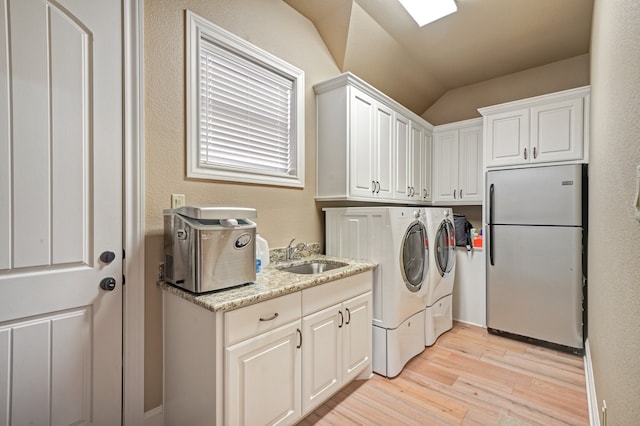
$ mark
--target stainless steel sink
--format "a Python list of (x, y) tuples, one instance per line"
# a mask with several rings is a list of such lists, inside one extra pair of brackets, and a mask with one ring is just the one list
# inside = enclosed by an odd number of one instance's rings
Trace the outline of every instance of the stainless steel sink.
[(349, 264), (338, 262), (333, 262), (329, 263), (325, 262), (315, 262), (311, 263), (308, 263), (292, 266), (285, 268), (279, 269), (286, 272), (300, 274), (316, 274), (342, 267), (346, 266)]

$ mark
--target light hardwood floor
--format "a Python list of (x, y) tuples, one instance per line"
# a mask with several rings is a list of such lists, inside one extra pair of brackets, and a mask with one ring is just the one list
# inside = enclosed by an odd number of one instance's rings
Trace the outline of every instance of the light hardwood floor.
[(397, 378), (387, 379), (375, 374), (370, 380), (353, 382), (300, 422), (300, 425), (497, 425), (505, 424), (554, 425), (589, 425), (583, 358), (489, 334), (482, 328), (454, 322), (454, 328), (440, 337), (436, 344), (411, 360)]

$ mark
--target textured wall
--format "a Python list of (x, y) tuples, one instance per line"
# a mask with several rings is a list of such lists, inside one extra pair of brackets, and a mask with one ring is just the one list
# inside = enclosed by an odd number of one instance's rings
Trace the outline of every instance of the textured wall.
[(589, 220), (589, 337), (598, 401), (606, 400), (608, 408), (608, 425), (637, 425), (640, 418), (640, 326), (640, 224), (634, 219), (633, 198), (636, 187), (636, 166), (640, 164), (640, 9), (638, 0), (595, 0), (591, 53), (592, 98), (590, 163)]
[(481, 116), (476, 109), (483, 107), (582, 86), (589, 85), (589, 54), (579, 56), (478, 83), (451, 90), (447, 92), (421, 115), (433, 125), (438, 125)]
[[(312, 24), (281, 0), (214, 0), (146, 0), (145, 5), (145, 134), (146, 227), (145, 378), (145, 411), (162, 404), (162, 339), (161, 294), (155, 285), (158, 274), (158, 264), (163, 261), (162, 210), (170, 207), (170, 193), (185, 193), (187, 204), (211, 203), (225, 205), (253, 207), (258, 210), (258, 230), (269, 242), (272, 247), (283, 247), (294, 235), (300, 241), (323, 242), (322, 212), (315, 205), (315, 98), (312, 85), (337, 75), (339, 71), (326, 47)], [(186, 179), (185, 152), (185, 67), (184, 58), (185, 8), (193, 12), (305, 71), (306, 93), (306, 181), (304, 190)]]

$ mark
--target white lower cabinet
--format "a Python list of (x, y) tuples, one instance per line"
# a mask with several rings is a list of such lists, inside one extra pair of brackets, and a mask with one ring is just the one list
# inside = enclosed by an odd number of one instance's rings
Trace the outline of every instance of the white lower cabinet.
[(163, 292), (164, 325), (165, 383), (163, 408), (166, 425), (293, 425), (353, 379), (371, 376), (372, 270), (227, 312), (212, 312), (168, 292)]
[(304, 317), (302, 323), (304, 340), (303, 347), (303, 412), (308, 413), (318, 406), (345, 384), (356, 378), (371, 361), (371, 291), (339, 304), (336, 304), (313, 314)]
[(306, 316), (303, 320), (303, 330), (304, 342), (303, 351), (305, 360), (303, 378), (303, 410), (307, 412), (318, 406), (325, 399), (339, 389), (341, 384), (342, 344), (341, 324), (343, 320), (341, 314), (341, 305), (337, 304), (311, 315)]
[(300, 320), (227, 348), (225, 352), (225, 402), (226, 424), (260, 425), (267, 424), (290, 424), (301, 416), (301, 400), (300, 385), (301, 381)]

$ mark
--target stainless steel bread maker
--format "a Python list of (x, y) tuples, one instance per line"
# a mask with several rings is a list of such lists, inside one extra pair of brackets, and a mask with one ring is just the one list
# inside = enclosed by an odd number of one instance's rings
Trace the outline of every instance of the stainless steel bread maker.
[(255, 281), (256, 277), (256, 255), (255, 246), (256, 224), (250, 220), (256, 217), (256, 210), (252, 208), (205, 206), (187, 206), (164, 211), (165, 281), (194, 293), (201, 293), (219, 290)]

